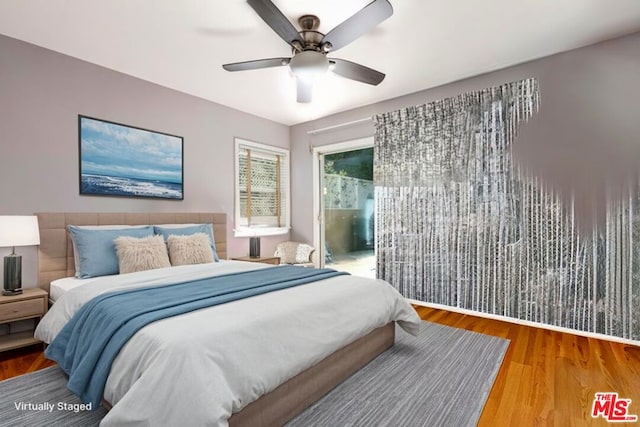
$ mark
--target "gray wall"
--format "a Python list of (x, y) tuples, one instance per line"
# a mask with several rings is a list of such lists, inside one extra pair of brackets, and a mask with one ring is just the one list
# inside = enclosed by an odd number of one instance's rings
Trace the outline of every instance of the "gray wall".
[[(562, 192), (574, 189), (581, 218), (587, 226), (594, 221), (593, 210), (602, 208), (604, 182), (625, 183), (629, 175), (636, 172), (640, 159), (640, 83), (640, 32), (632, 35), (334, 115), (291, 128), (16, 40), (0, 35), (0, 214), (29, 214), (40, 211), (185, 211), (204, 210), (225, 211), (230, 217), (228, 233), (230, 256), (246, 254), (248, 245), (245, 239), (233, 239), (233, 137), (237, 136), (281, 147), (291, 147), (292, 167), (292, 238), (310, 243), (313, 238), (311, 155), (307, 147), (373, 135), (373, 124), (365, 123), (311, 135), (307, 131), (345, 123), (377, 114), (527, 77), (539, 78), (543, 105), (539, 116), (523, 129), (514, 149), (518, 161)], [(183, 136), (185, 143), (185, 200), (181, 202), (78, 196), (78, 155), (77, 114), (82, 114)], [(35, 251), (24, 247), (21, 251), (25, 255), (25, 281), (35, 280)], [(277, 242), (288, 236), (263, 239), (263, 253), (270, 253)], [(8, 251), (0, 248), (0, 257)]]
[[(247, 255), (248, 239), (233, 239), (234, 189), (234, 136), (289, 149), (289, 127), (238, 111), (4, 36), (0, 36), (0, 214), (30, 214), (42, 211), (92, 211), (123, 212), (164, 211), (209, 211), (226, 212), (230, 221), (227, 232), (229, 256)], [(171, 201), (107, 197), (80, 196), (78, 185), (78, 114), (90, 116), (182, 136), (184, 140), (184, 201)], [(21, 248), (17, 251), (22, 254), (25, 287), (36, 282), (36, 252), (34, 248)], [(276, 243), (287, 239), (287, 235), (262, 239), (262, 253), (273, 253)], [(0, 257), (9, 252), (2, 247)]]
[(319, 146), (373, 135), (375, 129), (371, 121), (317, 133), (312, 131), (355, 121), (381, 113), (420, 104), (529, 77), (535, 77), (539, 80), (541, 95), (541, 113), (522, 128), (513, 149), (516, 162), (563, 194), (568, 203), (571, 199), (570, 194), (575, 194), (576, 212), (581, 229), (588, 230), (597, 222), (605, 204), (604, 187), (609, 186), (614, 197), (626, 189), (629, 181), (636, 180), (640, 162), (640, 32), (624, 37), (526, 63), (413, 94), (366, 106), (291, 127), (292, 186), (292, 239), (313, 242), (312, 181), (312, 157), (307, 146)]

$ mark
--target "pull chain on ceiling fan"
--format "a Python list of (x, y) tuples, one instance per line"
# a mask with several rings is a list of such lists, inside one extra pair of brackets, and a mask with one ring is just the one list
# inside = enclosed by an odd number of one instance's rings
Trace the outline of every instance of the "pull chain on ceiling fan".
[(347, 60), (327, 57), (327, 53), (335, 51), (347, 45), (375, 27), (393, 14), (393, 9), (388, 0), (374, 0), (358, 12), (326, 34), (317, 31), (320, 21), (315, 15), (303, 15), (298, 21), (301, 31), (297, 30), (275, 5), (269, 0), (247, 0), (249, 4), (264, 21), (292, 48), (293, 57), (271, 58), (226, 64), (222, 67), (228, 71), (240, 71), (283, 66), (289, 66), (297, 80), (297, 101), (303, 103), (311, 102), (312, 85), (315, 78), (330, 69), (336, 74), (346, 78), (377, 86), (386, 76), (381, 72)]

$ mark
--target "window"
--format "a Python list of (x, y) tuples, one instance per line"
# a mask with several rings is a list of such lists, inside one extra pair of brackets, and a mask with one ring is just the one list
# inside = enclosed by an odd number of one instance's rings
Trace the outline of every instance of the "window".
[(289, 150), (282, 149), (240, 139), (236, 139), (236, 156), (235, 237), (257, 236), (281, 234), (288, 232), (290, 224), (289, 201)]

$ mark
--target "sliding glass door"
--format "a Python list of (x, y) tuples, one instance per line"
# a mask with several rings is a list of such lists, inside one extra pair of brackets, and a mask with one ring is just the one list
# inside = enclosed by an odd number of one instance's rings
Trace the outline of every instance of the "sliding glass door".
[(324, 249), (324, 266), (366, 277), (375, 277), (374, 232), (374, 197), (373, 174), (373, 154), (372, 139), (368, 139), (359, 141), (356, 147), (343, 148), (332, 146), (323, 147), (323, 152), (319, 153), (320, 212), (318, 225), (320, 229), (320, 244)]

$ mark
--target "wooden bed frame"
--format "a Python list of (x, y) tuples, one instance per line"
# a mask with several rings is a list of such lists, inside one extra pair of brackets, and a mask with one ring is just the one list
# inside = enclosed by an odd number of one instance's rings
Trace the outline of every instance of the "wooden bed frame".
[[(229, 425), (235, 427), (242, 426), (263, 427), (281, 425), (297, 415), (347, 378), (394, 344), (395, 336), (395, 323), (391, 322), (337, 351), (314, 366), (294, 377), (231, 416)], [(71, 239), (66, 229), (66, 225), (133, 225), (213, 223), (215, 242), (218, 255), (221, 259), (227, 259), (226, 230), (226, 213), (37, 213), (40, 233), (38, 280), (39, 287), (49, 292), (50, 281), (65, 277), (71, 277), (76, 273)], [(108, 409), (110, 404), (105, 402)]]

